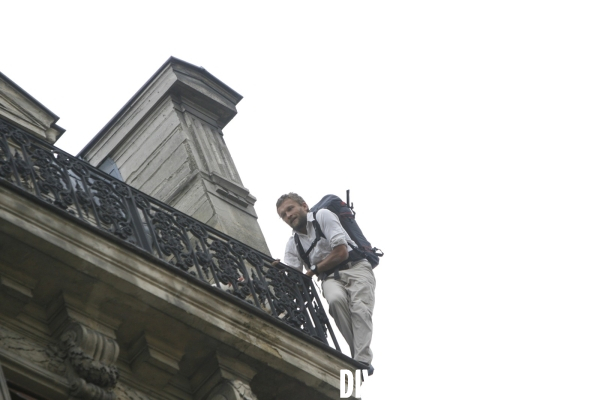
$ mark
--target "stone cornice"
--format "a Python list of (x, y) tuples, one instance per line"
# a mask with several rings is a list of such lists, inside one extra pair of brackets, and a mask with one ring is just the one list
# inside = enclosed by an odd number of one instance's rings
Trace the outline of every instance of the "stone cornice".
[(53, 145), (66, 130), (55, 124), (60, 117), (58, 117), (5, 75), (0, 72), (0, 116), (29, 132), (35, 134)]

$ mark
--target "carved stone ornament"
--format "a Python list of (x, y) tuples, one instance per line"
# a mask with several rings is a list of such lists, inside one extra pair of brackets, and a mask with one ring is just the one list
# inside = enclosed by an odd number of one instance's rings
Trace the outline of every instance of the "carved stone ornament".
[(115, 388), (114, 391), (117, 400), (150, 400), (150, 398), (143, 393), (140, 392), (125, 385), (120, 381)]
[(71, 393), (74, 397), (86, 400), (116, 400), (116, 396), (113, 391), (119, 378), (119, 373), (115, 365), (119, 352), (118, 344), (113, 340), (80, 324), (73, 323), (60, 337), (60, 345), (67, 367), (67, 377), (69, 381)]
[(45, 347), (22, 336), (0, 325), (0, 348), (5, 349), (22, 357), (27, 360), (61, 376), (65, 376), (66, 367), (63, 358), (58, 355), (52, 346)]
[(257, 398), (252, 391), (248, 384), (240, 380), (229, 380), (223, 383), (214, 389), (210, 395), (208, 400), (257, 400)]

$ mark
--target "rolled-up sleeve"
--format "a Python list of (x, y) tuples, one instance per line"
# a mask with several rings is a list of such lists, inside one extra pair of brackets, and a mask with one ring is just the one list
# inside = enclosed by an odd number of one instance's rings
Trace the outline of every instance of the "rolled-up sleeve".
[(342, 244), (347, 245), (346, 233), (341, 224), (339, 220), (335, 214), (328, 210), (320, 210), (317, 215), (317, 219), (325, 236), (328, 240), (332, 249)]

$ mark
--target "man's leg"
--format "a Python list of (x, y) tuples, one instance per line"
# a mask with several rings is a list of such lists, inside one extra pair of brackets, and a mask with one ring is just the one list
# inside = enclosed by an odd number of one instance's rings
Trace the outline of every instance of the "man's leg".
[(329, 312), (350, 348), (353, 358), (354, 356), (354, 337), (352, 327), (352, 322), (349, 304), (350, 299), (345, 287), (345, 282), (341, 280), (335, 280), (332, 275), (322, 283), (323, 294), (329, 305)]
[(373, 327), (372, 322), (372, 315), (375, 303), (375, 292), (376, 280), (371, 266), (366, 260), (347, 270), (341, 271), (342, 279), (347, 282), (346, 287), (349, 297), (349, 306), (351, 318), (353, 337), (353, 359), (370, 365), (373, 357), (370, 347)]

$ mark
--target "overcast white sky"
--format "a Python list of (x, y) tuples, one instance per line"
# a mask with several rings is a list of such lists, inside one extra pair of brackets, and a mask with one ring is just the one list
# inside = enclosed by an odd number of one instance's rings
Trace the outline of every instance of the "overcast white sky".
[(375, 273), (378, 281), (373, 345), (375, 373), (365, 389), (364, 399), (474, 399), (600, 399), (600, 190), (599, 186), (600, 156), (600, 6), (595, 1), (319, 1), (234, 1), (104, 2), (24, 1), (2, 6), (0, 70), (60, 117), (58, 124), (67, 130), (57, 146), (75, 155), (171, 55), (203, 67), (244, 96), (234, 120), (223, 131), (245, 186), (256, 196), (259, 220), (273, 256), (281, 257), (290, 229), (276, 217), (274, 202), (283, 192), (298, 191), (312, 204), (327, 192), (343, 196), (350, 189), (360, 225), (373, 243), (387, 253)]

